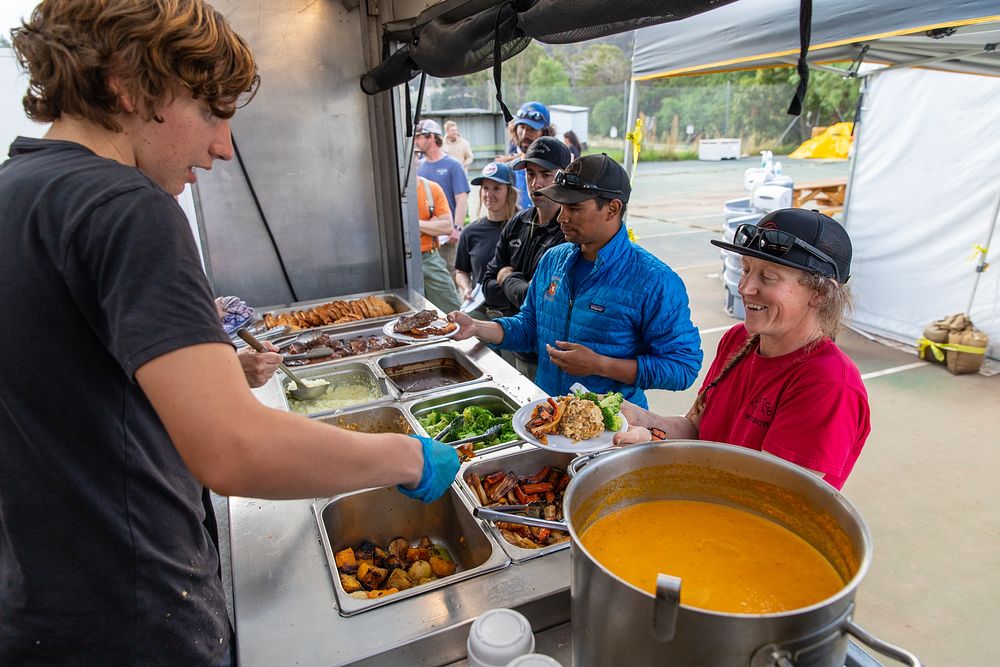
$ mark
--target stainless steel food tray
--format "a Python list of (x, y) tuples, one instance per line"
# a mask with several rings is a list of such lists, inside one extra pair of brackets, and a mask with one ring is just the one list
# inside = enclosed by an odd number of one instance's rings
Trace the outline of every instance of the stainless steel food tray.
[(317, 418), (320, 421), (342, 428), (368, 433), (397, 433), (408, 434), (421, 432), (419, 425), (409, 413), (396, 404), (383, 404), (374, 406), (348, 409), (336, 414)]
[[(468, 503), (473, 507), (481, 505), (476, 494), (465, 481), (466, 475), (473, 471), (481, 477), (497, 471), (512, 471), (519, 477), (534, 474), (546, 465), (560, 468), (565, 471), (575, 455), (550, 451), (526, 445), (523, 449), (483, 460), (472, 459), (461, 466), (455, 482), (462, 489)], [(519, 563), (567, 548), (570, 544), (570, 540), (538, 549), (527, 549), (512, 544), (506, 540), (493, 522), (483, 521), (492, 535), (508, 555), (512, 562)]]
[[(469, 406), (476, 406), (496, 411), (515, 413), (520, 407), (516, 401), (501, 389), (490, 385), (481, 384), (457, 389), (451, 389), (406, 403), (405, 408), (412, 417), (420, 433), (432, 437), (437, 434), (430, 433), (420, 424), (419, 419), (433, 410), (460, 411)], [(516, 439), (475, 450), (478, 457), (516, 445), (521, 440)]]
[[(374, 367), (363, 361), (347, 361), (337, 364), (329, 364), (306, 367), (301, 367), (293, 372), (298, 376), (306, 380), (317, 379), (325, 379), (342, 380), (351, 375), (368, 378), (381, 395), (373, 399), (338, 408), (326, 410), (320, 410), (308, 414), (309, 418), (327, 415), (338, 414), (347, 410), (352, 410), (366, 406), (393, 400), (395, 396), (385, 377), (376, 371)], [(281, 380), (282, 393), (287, 411), (292, 411), (287, 396), (287, 387), (291, 380), (283, 376)]]
[(335, 301), (349, 301), (372, 296), (384, 299), (395, 311), (392, 315), (388, 315), (343, 323), (310, 327), (299, 331), (327, 330), (339, 330), (359, 325), (369, 326), (375, 323), (384, 323), (402, 315), (416, 310), (410, 302), (397, 294), (391, 293), (359, 293), (350, 295), (336, 296), (321, 299), (264, 307), (254, 307), (258, 317), (257, 322), (262, 321), (265, 313), (281, 314), (310, 308)]
[[(399, 602), (509, 565), (510, 560), (491, 535), (473, 518), (468, 502), (453, 485), (447, 493), (435, 502), (426, 504), (402, 495), (393, 488), (372, 489), (339, 496), (312, 504), (330, 572), (339, 611), (342, 616), (350, 616), (382, 606)], [(344, 592), (334, 558), (336, 552), (347, 547), (356, 548), (366, 539), (384, 548), (391, 539), (401, 536), (415, 544), (422, 535), (426, 535), (436, 544), (444, 544), (458, 566), (455, 574), (376, 599), (357, 599)]]
[[(465, 353), (446, 342), (438, 344), (395, 352), (389, 352), (377, 358), (376, 363), (378, 367), (398, 394), (402, 400), (409, 400), (415, 397), (435, 393), (439, 393), (489, 380), (489, 376)], [(469, 375), (471, 379), (451, 384), (446, 384), (418, 391), (406, 391), (392, 379), (392, 369), (406, 365), (432, 361), (437, 359), (452, 360)]]
[[(317, 327), (296, 332), (291, 336), (284, 336), (273, 342), (283, 353), (302, 335), (327, 334), (335, 341), (342, 341), (346, 342), (359, 337), (378, 336), (388, 338), (382, 331), (382, 326), (372, 326), (369, 320), (364, 323), (356, 322), (353, 327), (347, 327), (343, 325), (337, 325), (325, 327)], [(291, 365), (292, 369), (309, 367), (345, 361), (365, 359), (401, 351), (406, 349), (414, 344), (398, 341), (400, 346), (360, 354), (341, 357), (331, 357), (312, 360), (308, 363), (303, 365)]]

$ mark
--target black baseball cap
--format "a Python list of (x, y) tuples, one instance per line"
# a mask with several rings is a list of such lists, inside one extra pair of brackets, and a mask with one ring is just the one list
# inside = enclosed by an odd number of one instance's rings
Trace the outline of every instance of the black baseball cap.
[(555, 184), (542, 189), (536, 192), (560, 204), (574, 204), (590, 199), (599, 197), (611, 200), (617, 199), (626, 204), (629, 200), (631, 188), (628, 176), (623, 167), (605, 153), (584, 156), (573, 161), (562, 171), (556, 174)]
[(547, 170), (559, 170), (567, 167), (572, 160), (572, 155), (567, 146), (560, 140), (554, 137), (544, 136), (532, 142), (525, 154), (524, 158), (515, 163), (512, 169), (525, 169), (529, 161)]
[(749, 256), (832, 278), (843, 284), (849, 280), (852, 255), (852, 246), (849, 235), (842, 225), (835, 220), (815, 210), (788, 208), (774, 211), (763, 216), (756, 224), (745, 224), (737, 227), (733, 244), (712, 239), (713, 245), (741, 255)]

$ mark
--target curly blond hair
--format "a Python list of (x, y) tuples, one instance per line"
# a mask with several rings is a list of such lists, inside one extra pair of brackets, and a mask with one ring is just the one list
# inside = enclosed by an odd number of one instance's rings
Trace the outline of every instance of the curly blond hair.
[(39, 122), (50, 122), (67, 115), (91, 121), (115, 132), (122, 129), (113, 117), (123, 112), (121, 96), (126, 95), (144, 118), (162, 122), (155, 109), (184, 89), (197, 99), (206, 99), (216, 117), (229, 118), (256, 93), (261, 78), (248, 45), (229, 25), (224, 16), (201, 0), (45, 0), (34, 9), (30, 18), (12, 31), (12, 44), (20, 65), (29, 74), (29, 87), (22, 104), (28, 117)]

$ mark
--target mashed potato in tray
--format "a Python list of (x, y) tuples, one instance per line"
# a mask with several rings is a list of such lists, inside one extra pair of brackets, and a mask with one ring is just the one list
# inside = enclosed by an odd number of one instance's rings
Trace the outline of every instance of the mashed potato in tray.
[[(288, 394), (288, 403), (293, 412), (307, 415), (336, 410), (371, 401), (380, 397), (381, 393), (370, 379), (359, 375), (343, 379), (319, 380), (304, 379), (304, 383), (308, 386), (318, 386), (322, 384), (328, 384), (327, 390), (319, 399), (305, 401), (297, 400)], [(286, 393), (296, 388), (295, 382), (289, 382), (286, 388)]]
[(559, 423), (559, 430), (561, 434), (575, 442), (591, 439), (601, 434), (604, 430), (604, 423), (602, 413), (599, 407), (592, 401), (575, 398), (569, 398), (565, 413)]

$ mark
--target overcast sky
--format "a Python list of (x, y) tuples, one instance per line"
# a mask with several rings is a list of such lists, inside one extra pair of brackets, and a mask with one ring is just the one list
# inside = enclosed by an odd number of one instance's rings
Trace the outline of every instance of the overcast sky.
[(9, 40), (10, 38), (9, 32), (14, 27), (19, 25), (21, 17), (29, 15), (33, 8), (38, 4), (38, 0), (0, 0), (0, 29), (5, 37)]

